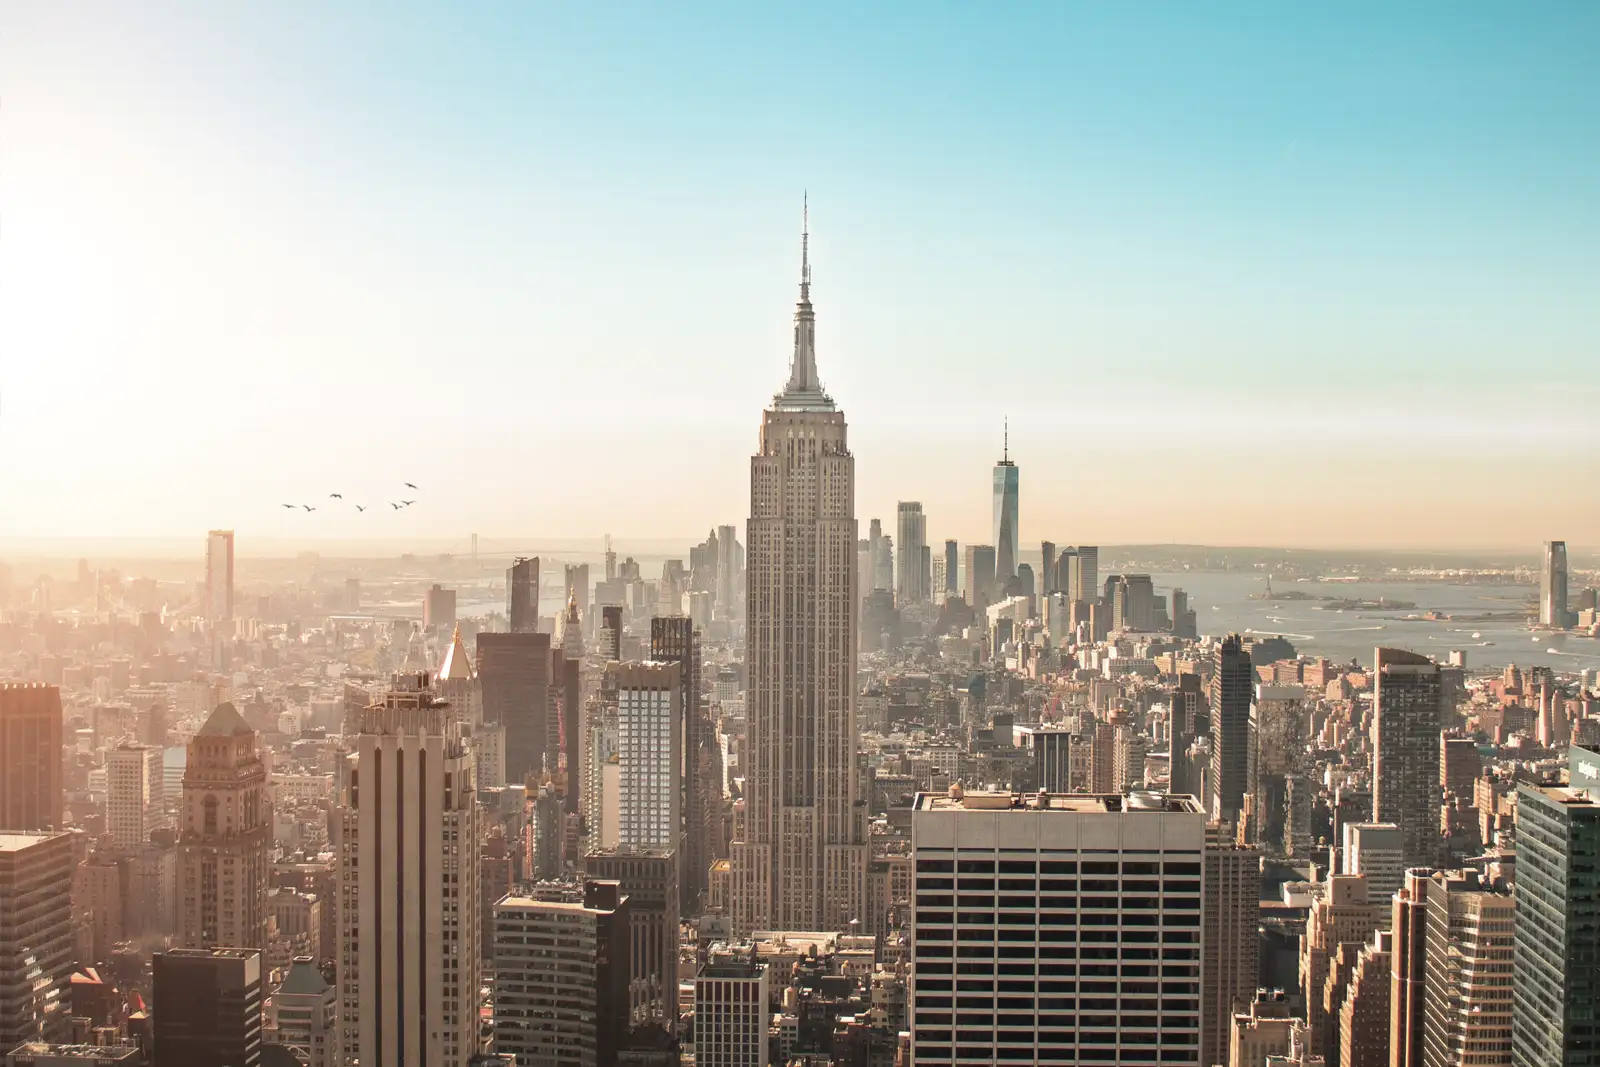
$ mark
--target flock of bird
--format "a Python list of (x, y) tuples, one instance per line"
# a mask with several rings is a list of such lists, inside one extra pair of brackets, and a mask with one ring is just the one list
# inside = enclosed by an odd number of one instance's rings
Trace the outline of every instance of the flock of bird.
[[(305, 504), (284, 503), (281, 507), (292, 510), (301, 509), (308, 513), (318, 510), (316, 506)], [(398, 511), (417, 503), (416, 499), (405, 499), (397, 502), (393, 501), (388, 502), (393, 510)], [(359, 513), (368, 510), (369, 505), (352, 504)], [(342, 493), (335, 492), (329, 494), (329, 498), (344, 501)], [(419, 489), (414, 483), (404, 482), (403, 484), (407, 489), (414, 490)]]

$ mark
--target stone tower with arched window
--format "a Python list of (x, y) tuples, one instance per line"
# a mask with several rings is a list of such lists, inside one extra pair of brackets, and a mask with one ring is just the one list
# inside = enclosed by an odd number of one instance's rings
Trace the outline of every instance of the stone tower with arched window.
[(189, 744), (183, 782), (179, 838), (178, 931), (181, 947), (267, 949), (267, 900), (272, 834), (267, 774), (254, 731), (229, 702), (218, 706)]

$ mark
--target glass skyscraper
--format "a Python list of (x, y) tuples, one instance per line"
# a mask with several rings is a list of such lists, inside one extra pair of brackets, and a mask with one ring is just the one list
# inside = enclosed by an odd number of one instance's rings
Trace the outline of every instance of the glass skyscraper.
[(996, 598), (1003, 594), (1005, 585), (1017, 572), (1019, 545), (1018, 521), (1019, 469), (1009, 458), (1008, 437), (1002, 460), (994, 467), (993, 490), (993, 523), (996, 560), (995, 593)]
[(1596, 1024), (1600, 1006), (1600, 808), (1592, 788), (1597, 754), (1578, 747), (1571, 748), (1571, 787), (1522, 784), (1518, 790), (1518, 850), (1512, 1016), (1512, 1063), (1517, 1067), (1592, 1067), (1600, 1063), (1600, 1031)]

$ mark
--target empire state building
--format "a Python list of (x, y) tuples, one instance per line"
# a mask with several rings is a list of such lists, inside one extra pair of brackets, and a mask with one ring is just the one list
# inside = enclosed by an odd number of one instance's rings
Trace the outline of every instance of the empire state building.
[(742, 813), (737, 811), (731, 853), (733, 922), (740, 935), (755, 930), (842, 930), (863, 914), (868, 853), (864, 799), (858, 795), (855, 704), (856, 636), (856, 537), (853, 468), (844, 416), (821, 387), (815, 359), (815, 318), (810, 296), (808, 234), (803, 234), (800, 300), (795, 314), (793, 359), (789, 381), (762, 416), (759, 451), (751, 460), (751, 509), (747, 527), (747, 771)]

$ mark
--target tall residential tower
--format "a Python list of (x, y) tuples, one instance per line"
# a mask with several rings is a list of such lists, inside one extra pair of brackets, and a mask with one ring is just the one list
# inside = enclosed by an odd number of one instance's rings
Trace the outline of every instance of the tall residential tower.
[(794, 352), (789, 383), (763, 415), (759, 452), (751, 459), (751, 516), (748, 522), (746, 592), (749, 756), (744, 813), (731, 848), (734, 924), (737, 931), (842, 929), (863, 914), (868, 854), (865, 805), (859, 796), (855, 741), (856, 601), (854, 468), (844, 416), (823, 389), (817, 373), (807, 237), (803, 236), (801, 290), (794, 324)]

